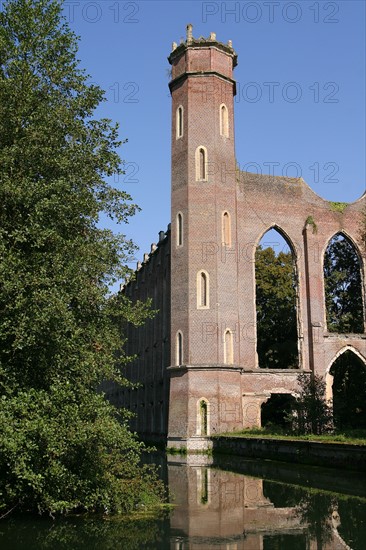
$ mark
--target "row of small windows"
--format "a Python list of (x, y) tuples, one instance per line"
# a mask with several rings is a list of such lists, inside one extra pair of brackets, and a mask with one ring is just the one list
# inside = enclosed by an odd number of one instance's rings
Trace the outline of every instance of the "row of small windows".
[[(231, 218), (229, 213), (226, 210), (222, 215), (222, 244), (228, 247), (231, 247)], [(176, 246), (183, 246), (183, 214), (179, 211), (176, 217)]]
[[(220, 117), (220, 135), (227, 138), (229, 137), (229, 123), (228, 110), (225, 104), (221, 104), (219, 109)], [(179, 105), (176, 111), (176, 139), (182, 138), (184, 134), (184, 110), (182, 105)]]
[[(234, 360), (233, 341), (233, 334), (230, 329), (226, 329), (223, 336), (224, 350), (224, 363), (229, 365), (233, 364)], [(176, 366), (180, 366), (184, 364), (183, 332), (179, 330), (176, 334)]]

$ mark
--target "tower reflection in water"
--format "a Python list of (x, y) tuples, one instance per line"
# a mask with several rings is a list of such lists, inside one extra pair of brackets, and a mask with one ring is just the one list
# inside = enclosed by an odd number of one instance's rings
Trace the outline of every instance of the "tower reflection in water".
[(218, 549), (229, 550), (343, 550), (353, 548), (343, 539), (338, 529), (340, 525), (340, 517), (338, 509), (338, 500), (332, 493), (316, 492), (309, 492), (302, 488), (217, 469), (202, 464), (202, 457), (196, 457), (196, 464), (188, 466), (183, 460), (173, 457), (168, 463), (169, 490), (173, 496), (175, 506), (170, 518), (171, 538), (170, 550)]

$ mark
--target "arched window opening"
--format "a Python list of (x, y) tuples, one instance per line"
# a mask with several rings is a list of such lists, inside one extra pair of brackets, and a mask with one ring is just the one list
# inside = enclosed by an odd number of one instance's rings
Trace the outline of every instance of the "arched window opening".
[(203, 400), (200, 403), (201, 426), (201, 435), (207, 435), (207, 402)]
[(296, 369), (299, 365), (298, 342), (298, 318), (297, 314), (298, 288), (296, 268), (294, 255), (288, 241), (276, 230), (269, 230), (262, 238), (256, 250), (255, 259), (256, 297), (257, 345), (259, 368), (280, 369)]
[(200, 271), (197, 275), (197, 308), (209, 308), (209, 278), (208, 273), (204, 271)]
[(209, 435), (209, 402), (204, 398), (202, 398), (197, 401), (197, 435), (204, 436)]
[(366, 429), (366, 366), (362, 359), (351, 350), (347, 350), (338, 357), (331, 366), (329, 373), (333, 379), (332, 391), (333, 397), (333, 415), (334, 425), (337, 430), (352, 429)]
[(176, 222), (177, 220), (176, 227), (176, 240), (177, 246), (182, 246), (183, 244), (183, 215), (179, 212), (177, 215)]
[(364, 333), (364, 322), (362, 288), (361, 279), (361, 267), (359, 257), (355, 248), (351, 242), (342, 234), (339, 233), (330, 240), (324, 255), (324, 278), (325, 300), (327, 331), (331, 332), (342, 333)]
[(226, 210), (223, 214), (222, 219), (222, 244), (228, 247), (231, 247), (231, 222), (230, 215)]
[(200, 166), (200, 178), (201, 180), (205, 180), (206, 178), (206, 174), (205, 157), (205, 153), (204, 149), (201, 148), (199, 152)]
[(294, 395), (283, 393), (273, 393), (267, 401), (261, 405), (261, 425), (264, 429), (266, 426), (277, 427), (281, 429), (287, 429), (291, 428), (291, 424), (290, 415), (294, 409), (295, 399)]
[(206, 181), (207, 179), (207, 152), (205, 147), (201, 146), (197, 148), (196, 153), (196, 180), (201, 181)]
[(233, 364), (233, 335), (232, 333), (229, 329), (225, 331), (224, 340), (224, 363), (227, 364)]
[(183, 364), (183, 335), (181, 331), (178, 331), (176, 337), (176, 365), (179, 366)]
[(225, 137), (229, 137), (229, 129), (228, 114), (228, 110), (225, 104), (220, 105), (220, 135), (224, 136)]
[(177, 109), (176, 114), (176, 138), (178, 139), (182, 137), (183, 135), (183, 106), (180, 105)]

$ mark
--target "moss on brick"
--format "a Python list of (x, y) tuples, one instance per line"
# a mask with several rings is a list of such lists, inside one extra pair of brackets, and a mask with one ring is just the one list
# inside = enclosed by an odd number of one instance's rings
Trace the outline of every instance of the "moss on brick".
[(348, 205), (348, 203), (346, 202), (337, 202), (329, 201), (330, 207), (330, 209), (334, 212), (338, 212), (343, 213), (343, 212)]

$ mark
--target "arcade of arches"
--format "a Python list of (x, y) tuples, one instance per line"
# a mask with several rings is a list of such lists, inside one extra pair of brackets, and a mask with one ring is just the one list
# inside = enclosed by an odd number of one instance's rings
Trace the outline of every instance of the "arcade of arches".
[[(296, 270), (296, 259), (292, 245), (281, 232), (274, 228), (264, 234), (257, 248), (255, 265), (256, 285), (257, 348), (259, 367), (273, 369), (292, 369), (299, 368), (298, 344), (298, 280)], [(331, 238), (324, 253), (324, 306), (328, 333), (351, 333), (362, 334), (364, 330), (364, 309), (362, 287), (362, 266), (358, 252), (352, 241), (340, 232)], [(327, 400), (333, 405), (334, 424), (336, 429), (345, 429), (366, 428), (366, 365), (362, 357), (351, 350), (347, 350), (336, 357), (326, 375)], [(289, 427), (289, 418), (295, 397), (288, 393), (272, 393), (270, 398), (261, 405), (261, 423), (263, 427), (274, 425), (285, 429)]]

